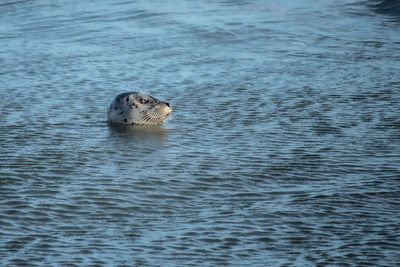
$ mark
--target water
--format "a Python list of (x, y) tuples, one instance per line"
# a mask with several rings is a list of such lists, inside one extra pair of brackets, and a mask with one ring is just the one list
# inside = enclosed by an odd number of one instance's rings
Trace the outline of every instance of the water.
[[(2, 1), (0, 5), (0, 204), (0, 265), (56, 266), (61, 265), (197, 266), (364, 265), (394, 266), (400, 262), (400, 91), (400, 59), (399, 6), (393, 1), (156, 1), (38, 1)], [(128, 90), (141, 90), (170, 103), (174, 111), (171, 119), (159, 127), (143, 128), (110, 127), (106, 122), (106, 105), (116, 94)]]

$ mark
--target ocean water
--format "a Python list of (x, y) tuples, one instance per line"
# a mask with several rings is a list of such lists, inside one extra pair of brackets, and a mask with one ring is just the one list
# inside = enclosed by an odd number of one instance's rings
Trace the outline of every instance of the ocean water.
[[(2, 0), (0, 7), (0, 266), (305, 266), (396, 266), (400, 261), (400, 7), (396, 1), (360, 0), (318, 1), (239, 0), (203, 1), (19, 0)], [(106, 120), (106, 105), (116, 94), (130, 90), (143, 91), (170, 103), (173, 109), (172, 117), (158, 127), (111, 127)]]

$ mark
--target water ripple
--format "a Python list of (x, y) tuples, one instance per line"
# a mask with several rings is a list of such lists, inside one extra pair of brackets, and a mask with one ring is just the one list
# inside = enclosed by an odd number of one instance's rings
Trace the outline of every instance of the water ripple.
[[(193, 266), (368, 265), (396, 266), (399, 258), (399, 179), (400, 173), (398, 63), (400, 56), (397, 23), (386, 1), (339, 1), (334, 4), (313, 2), (281, 3), (260, 1), (174, 2), (116, 1), (76, 1), (48, 3), (44, 1), (8, 1), (0, 4), (2, 49), (0, 53), (0, 112), (0, 265), (84, 265)], [(114, 95), (126, 90), (141, 90), (171, 102), (173, 117), (161, 126), (144, 128), (108, 125), (106, 121), (106, 106)]]

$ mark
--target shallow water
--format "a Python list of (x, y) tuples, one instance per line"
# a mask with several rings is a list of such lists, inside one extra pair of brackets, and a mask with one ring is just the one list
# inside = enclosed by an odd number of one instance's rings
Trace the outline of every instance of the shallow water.
[[(389, 1), (170, 1), (61, 1), (38, 0), (34, 1), (3, 1), (0, 5), (0, 214), (0, 265), (94, 265), (187, 266), (366, 265), (395, 266), (400, 260), (400, 91), (400, 8)], [(106, 122), (106, 106), (115, 94), (129, 90), (142, 90), (170, 103), (174, 111), (171, 119), (157, 127), (139, 128), (110, 126)]]

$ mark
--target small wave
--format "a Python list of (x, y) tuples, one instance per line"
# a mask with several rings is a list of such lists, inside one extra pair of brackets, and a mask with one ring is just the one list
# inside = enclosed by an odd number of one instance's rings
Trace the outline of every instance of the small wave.
[(369, 0), (368, 2), (368, 6), (370, 6), (373, 11), (380, 14), (383, 14), (396, 17), (400, 22), (400, 1), (394, 0)]

